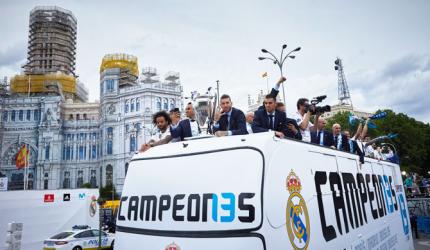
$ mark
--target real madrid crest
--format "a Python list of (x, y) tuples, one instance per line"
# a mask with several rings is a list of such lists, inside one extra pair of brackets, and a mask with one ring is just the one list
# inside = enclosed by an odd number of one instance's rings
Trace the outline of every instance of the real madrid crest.
[(173, 242), (172, 243), (167, 246), (166, 246), (165, 250), (181, 250), (181, 249), (178, 245)]
[(290, 194), (287, 204), (286, 213), (286, 226), (290, 242), (295, 249), (306, 250), (309, 244), (310, 238), (310, 224), (308, 212), (305, 201), (301, 195), (300, 192), (302, 188), (300, 179), (294, 172), (292, 169), (286, 180), (286, 187)]

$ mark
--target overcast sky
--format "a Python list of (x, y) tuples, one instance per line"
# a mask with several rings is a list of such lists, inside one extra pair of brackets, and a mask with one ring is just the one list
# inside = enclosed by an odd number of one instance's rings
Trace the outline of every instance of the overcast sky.
[(99, 99), (99, 68), (102, 57), (108, 53), (128, 53), (138, 57), (140, 69), (147, 66), (156, 67), (162, 76), (170, 70), (179, 71), (186, 95), (195, 90), (203, 92), (210, 86), (215, 86), (215, 81), (220, 80), (222, 93), (231, 94), (235, 105), (246, 110), (248, 93), (255, 99), (260, 89), (266, 90), (266, 81), (260, 75), (268, 71), (271, 86), (280, 75), (279, 71), (272, 63), (256, 60), (261, 55), (260, 48), (265, 48), (279, 55), (282, 43), (286, 43), (289, 50), (299, 46), (303, 49), (296, 55), (296, 59), (288, 61), (285, 71), (288, 78), (285, 86), (288, 114), (295, 112), (295, 103), (299, 97), (312, 97), (325, 94), (329, 96), (324, 104), (337, 104), (337, 73), (333, 68), (336, 57), (342, 58), (345, 66), (345, 72), (354, 106), (362, 110), (372, 112), (378, 109), (390, 108), (397, 112), (403, 112), (419, 120), (430, 122), (430, 34), (428, 26), (430, 22), (430, 1), (423, 0), (353, 1), (256, 1), (250, 0), (236, 1), (168, 0), (146, 1), (40, 1), (2, 0), (0, 20), (0, 76), (12, 76), (21, 71), (20, 67), (26, 60), (29, 13), (35, 6), (55, 5), (72, 11), (78, 21), (77, 50), (77, 73), (90, 91), (90, 100)]

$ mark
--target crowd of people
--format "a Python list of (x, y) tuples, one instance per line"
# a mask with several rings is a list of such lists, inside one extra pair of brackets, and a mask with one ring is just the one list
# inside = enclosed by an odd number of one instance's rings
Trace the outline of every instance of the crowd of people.
[[(226, 94), (221, 96), (219, 106), (213, 118), (213, 124), (209, 129), (216, 137), (230, 136), (273, 131), (276, 136), (280, 138), (290, 138), (356, 154), (360, 155), (360, 161), (364, 163), (364, 156), (372, 157), (381, 160), (390, 160), (395, 157), (391, 148), (387, 147), (377, 147), (375, 143), (386, 138), (380, 137), (371, 140), (367, 134), (368, 128), (367, 124), (369, 119), (360, 123), (355, 133), (352, 137), (349, 131), (342, 131), (340, 124), (334, 123), (330, 132), (326, 127), (327, 121), (321, 117), (322, 113), (316, 112), (309, 103), (309, 99), (301, 98), (297, 101), (297, 111), (292, 118), (288, 118), (285, 111), (285, 104), (277, 101), (280, 85), (287, 80), (282, 76), (272, 89), (270, 93), (265, 96), (263, 104), (254, 112), (249, 112), (245, 114), (241, 110), (234, 107), (230, 96)], [(176, 108), (167, 113), (167, 111), (159, 111), (153, 115), (153, 123), (157, 127), (157, 131), (146, 144), (141, 146), (140, 151), (143, 152), (152, 147), (168, 143), (182, 141), (188, 137), (192, 137), (199, 136), (202, 132), (199, 124), (196, 118), (196, 110), (191, 102), (186, 105), (185, 112), (185, 119), (181, 119), (180, 109)], [(315, 125), (310, 121), (314, 117)]]

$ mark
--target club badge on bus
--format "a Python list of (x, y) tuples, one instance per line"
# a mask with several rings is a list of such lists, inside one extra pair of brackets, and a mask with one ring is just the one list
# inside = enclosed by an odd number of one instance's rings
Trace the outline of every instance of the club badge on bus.
[(300, 179), (294, 172), (292, 169), (287, 178), (286, 183), (286, 187), (290, 194), (287, 204), (286, 213), (286, 225), (289, 239), (294, 249), (306, 250), (309, 244), (310, 238), (310, 223), (309, 216), (307, 208), (305, 201), (301, 195), (300, 192), (302, 188)]

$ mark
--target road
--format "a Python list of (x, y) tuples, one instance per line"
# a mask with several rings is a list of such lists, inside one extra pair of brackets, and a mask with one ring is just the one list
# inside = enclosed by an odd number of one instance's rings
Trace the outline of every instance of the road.
[(430, 239), (423, 234), (424, 233), (419, 233), (419, 239), (415, 239), (414, 237), (414, 244), (415, 250), (430, 250)]

